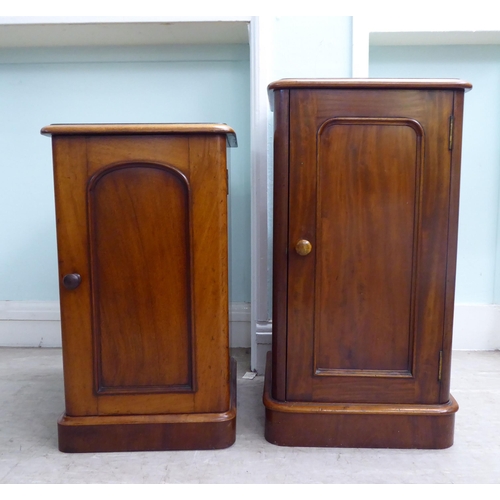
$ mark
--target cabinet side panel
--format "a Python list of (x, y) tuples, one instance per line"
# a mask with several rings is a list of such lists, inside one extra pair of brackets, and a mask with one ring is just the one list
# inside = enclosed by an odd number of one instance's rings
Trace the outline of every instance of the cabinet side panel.
[(108, 168), (93, 178), (89, 185), (89, 210), (92, 277), (98, 392), (146, 392), (192, 391), (194, 382), (192, 356), (191, 291), (189, 186), (186, 178), (172, 167), (147, 164), (125, 164)]
[(284, 401), (286, 397), (286, 367), (287, 351), (286, 347), (287, 329), (287, 299), (288, 277), (288, 212), (289, 156), (289, 90), (282, 90), (274, 92), (274, 169), (273, 232), (273, 330), (272, 341), (273, 363), (272, 392), (275, 399)]
[(97, 400), (94, 394), (93, 363), (92, 357), (93, 347), (91, 315), (91, 298), (89, 274), (88, 237), (88, 228), (86, 222), (87, 151), (85, 138), (53, 136), (53, 149), (57, 231), (59, 279), (61, 285), (64, 275), (75, 273), (80, 274), (82, 278), (81, 284), (75, 290), (68, 290), (60, 285), (61, 318), (65, 392), (66, 414), (73, 416), (91, 415), (97, 413)]
[(453, 110), (453, 139), (451, 155), (449, 217), (448, 244), (448, 251), (446, 277), (445, 318), (444, 322), (443, 353), (441, 380), (440, 402), (447, 402), (450, 398), (450, 380), (452, 345), (453, 319), (454, 308), (457, 252), (459, 205), (462, 139), (464, 96), (464, 91), (456, 91), (454, 95)]
[(192, 193), (193, 269), (194, 297), (194, 317), (196, 332), (197, 391), (195, 395), (195, 411), (227, 411), (230, 405), (230, 374), (228, 306), (228, 245), (226, 145), (226, 136), (215, 136), (191, 135), (189, 139), (189, 176)]

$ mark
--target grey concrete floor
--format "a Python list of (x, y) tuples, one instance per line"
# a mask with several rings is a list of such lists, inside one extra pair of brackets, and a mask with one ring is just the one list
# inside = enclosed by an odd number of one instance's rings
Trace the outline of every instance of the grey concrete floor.
[(61, 350), (57, 349), (0, 348), (0, 484), (46, 483), (50, 484), (73, 483), (182, 484), (205, 483), (233, 484), (252, 483), (262, 484), (277, 483), (354, 484), (404, 484), (441, 483), (500, 484), (500, 352), (454, 352), (452, 368), (452, 392), (461, 407), (456, 417), (455, 444), (447, 450), (407, 450), (312, 448), (291, 448), (272, 445), (264, 439), (264, 408), (262, 404), (263, 377), (259, 376), (252, 380), (241, 379), (249, 367), (249, 352), (243, 348), (232, 351), (238, 362), (238, 407), (236, 444), (226, 450), (202, 451), (66, 454), (57, 450), (56, 420), (64, 409)]

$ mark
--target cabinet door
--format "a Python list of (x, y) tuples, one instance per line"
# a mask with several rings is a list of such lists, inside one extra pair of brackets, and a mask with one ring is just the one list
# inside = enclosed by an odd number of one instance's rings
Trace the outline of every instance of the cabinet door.
[(58, 209), (58, 232), (61, 277), (71, 272), (82, 275), (81, 285), (72, 291), (61, 288), (67, 415), (103, 415), (208, 412), (227, 411), (229, 403), (228, 368), (226, 197), (225, 137), (181, 137), (94, 137), (72, 138), (56, 137), (56, 174)]
[[(315, 401), (392, 403), (397, 402), (435, 403), (439, 400), (440, 376), (445, 310), (451, 156), (449, 148), (450, 117), (453, 113), (453, 91), (393, 90), (291, 90), (290, 95), (290, 132), (288, 304), (286, 398), (290, 401)], [(309, 254), (300, 256), (295, 247), (300, 240), (308, 240), (313, 247)]]

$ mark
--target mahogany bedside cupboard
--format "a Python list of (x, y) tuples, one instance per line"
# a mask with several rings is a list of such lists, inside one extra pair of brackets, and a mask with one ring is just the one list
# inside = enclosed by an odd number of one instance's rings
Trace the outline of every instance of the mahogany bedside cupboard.
[(235, 439), (235, 366), (229, 356), (228, 321), (227, 189), (226, 146), (236, 146), (236, 136), (229, 126), (218, 124), (175, 124), (110, 125), (51, 125), (42, 129), (42, 134), (52, 136), (55, 189), (66, 412), (58, 422), (59, 450), (67, 452), (216, 449), (231, 446)]
[(454, 420), (458, 405), (450, 393), (450, 376), (462, 126), (464, 92), (472, 86), (461, 80), (290, 80), (274, 81), (269, 88), (275, 123), (274, 150), (273, 339), (272, 356), (268, 357), (264, 396), (266, 411), (265, 437), (277, 445), (306, 446), (410, 448), (446, 448), (453, 444)]

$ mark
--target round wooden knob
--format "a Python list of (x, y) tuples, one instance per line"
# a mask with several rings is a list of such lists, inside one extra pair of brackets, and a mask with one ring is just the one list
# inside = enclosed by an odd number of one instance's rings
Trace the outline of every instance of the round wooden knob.
[(78, 274), (74, 273), (72, 274), (68, 274), (63, 277), (63, 284), (66, 289), (71, 290), (75, 289), (76, 288), (80, 285), (81, 281), (81, 276)]
[(312, 244), (307, 240), (301, 239), (303, 240), (299, 240), (296, 244), (295, 249), (297, 253), (298, 254), (302, 256), (308, 255), (312, 250)]

